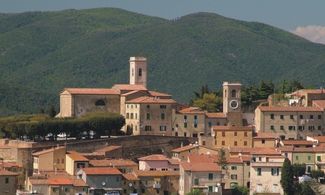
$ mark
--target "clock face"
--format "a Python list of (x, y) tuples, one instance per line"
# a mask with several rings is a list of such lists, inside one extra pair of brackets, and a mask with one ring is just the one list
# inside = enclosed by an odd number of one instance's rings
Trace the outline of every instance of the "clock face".
[(229, 104), (231, 109), (235, 110), (236, 109), (238, 108), (239, 104), (237, 100), (231, 100)]

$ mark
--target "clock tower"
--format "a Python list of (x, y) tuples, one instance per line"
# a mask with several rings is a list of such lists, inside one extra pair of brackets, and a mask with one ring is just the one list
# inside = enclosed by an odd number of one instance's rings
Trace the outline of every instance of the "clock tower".
[(224, 82), (223, 85), (223, 113), (226, 114), (228, 121), (228, 125), (235, 126), (241, 126), (242, 124), (242, 119), (241, 100), (241, 84), (239, 83), (234, 83)]

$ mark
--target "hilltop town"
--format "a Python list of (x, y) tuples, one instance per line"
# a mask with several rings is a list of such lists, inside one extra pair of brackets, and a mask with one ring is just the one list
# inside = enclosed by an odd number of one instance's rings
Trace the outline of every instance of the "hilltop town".
[[(5, 131), (13, 122), (2, 123), (1, 127), (7, 134), (0, 141), (0, 194), (38, 194), (42, 195), (77, 194), (81, 195), (120, 194), (178, 194), (182, 195), (193, 194), (284, 194), (289, 189), (284, 189), (281, 180), (282, 172), (289, 159), (294, 171), (295, 185), (298, 185), (298, 178), (312, 181), (308, 187), (316, 193), (325, 194), (316, 186), (321, 186), (320, 178), (324, 177), (325, 163), (325, 89), (301, 89), (287, 94), (279, 100), (273, 95), (257, 106), (254, 113), (243, 112), (241, 95), (242, 84), (237, 82), (224, 81), (222, 87), (222, 112), (209, 112), (201, 108), (181, 104), (174, 100), (171, 94), (148, 89), (148, 63), (146, 57), (129, 57), (129, 84), (116, 84), (109, 88), (64, 88), (59, 95), (60, 101), (60, 111), (55, 117), (59, 125), (53, 127), (53, 123), (39, 125), (37, 119), (30, 120), (34, 126), (28, 126), (18, 121), (15, 131)], [(99, 113), (87, 128), (93, 128), (92, 135), (96, 139), (87, 139), (70, 128), (83, 129), (76, 123), (63, 123), (71, 120), (84, 121), (90, 118), (80, 119), (93, 113)], [(34, 130), (40, 140), (19, 139), (26, 137)], [(50, 133), (37, 134), (49, 128)], [(19, 124), (24, 126), (18, 136)], [(64, 129), (69, 129), (69, 133), (62, 133)], [(110, 123), (106, 123), (106, 119), (111, 119)], [(51, 136), (56, 139), (46, 139)]]

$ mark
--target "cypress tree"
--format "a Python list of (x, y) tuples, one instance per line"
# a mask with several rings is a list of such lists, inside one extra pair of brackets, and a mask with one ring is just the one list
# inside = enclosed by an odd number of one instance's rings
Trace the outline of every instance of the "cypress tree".
[(281, 171), (281, 180), (280, 182), (284, 191), (285, 194), (288, 195), (293, 195), (294, 193), (294, 186), (293, 175), (293, 171), (290, 160), (287, 157), (283, 163), (283, 165)]

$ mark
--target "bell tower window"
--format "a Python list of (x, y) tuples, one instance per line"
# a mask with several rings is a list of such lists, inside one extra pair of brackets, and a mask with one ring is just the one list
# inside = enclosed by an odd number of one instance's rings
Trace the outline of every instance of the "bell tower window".
[(141, 77), (142, 75), (142, 69), (140, 67), (138, 71), (138, 76)]
[(234, 88), (231, 92), (231, 97), (234, 98), (236, 97), (236, 90)]

